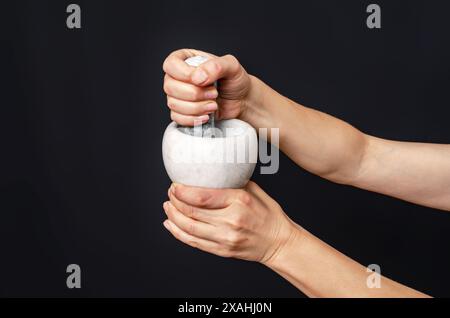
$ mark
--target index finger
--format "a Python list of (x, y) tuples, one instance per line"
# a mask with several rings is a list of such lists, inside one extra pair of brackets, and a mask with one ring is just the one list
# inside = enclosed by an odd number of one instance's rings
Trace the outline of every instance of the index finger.
[(164, 72), (168, 74), (172, 77), (180, 81), (187, 82), (191, 82), (191, 75), (195, 68), (196, 67), (189, 66), (185, 61), (187, 58), (199, 55), (211, 58), (216, 57), (213, 55), (202, 51), (191, 49), (183, 49), (172, 52), (166, 59), (163, 64), (163, 68)]

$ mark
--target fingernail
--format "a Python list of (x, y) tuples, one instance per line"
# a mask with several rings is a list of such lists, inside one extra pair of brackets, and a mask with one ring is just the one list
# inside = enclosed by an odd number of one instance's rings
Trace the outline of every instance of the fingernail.
[(217, 90), (210, 90), (205, 92), (205, 98), (208, 99), (216, 99), (218, 97), (218, 93)]
[(168, 230), (170, 230), (169, 226), (170, 227), (168, 220), (166, 220), (163, 222), (163, 226)]
[(173, 183), (170, 188), (171, 193), (174, 195), (175, 195), (176, 185)]
[(196, 119), (199, 121), (203, 123), (208, 121), (209, 120), (209, 116), (207, 115), (203, 115), (201, 116), (200, 116)]
[(209, 105), (208, 103), (205, 107), (205, 110), (208, 111), (215, 111), (219, 108), (218, 107), (216, 103), (211, 103)]
[(168, 212), (167, 211), (168, 207), (168, 202), (166, 202), (168, 201), (164, 202), (163, 207), (164, 211)]
[(192, 81), (195, 82), (193, 83), (199, 85), (205, 82), (208, 78), (208, 76), (205, 71), (201, 70), (203, 69), (198, 68), (194, 73), (192, 77)]

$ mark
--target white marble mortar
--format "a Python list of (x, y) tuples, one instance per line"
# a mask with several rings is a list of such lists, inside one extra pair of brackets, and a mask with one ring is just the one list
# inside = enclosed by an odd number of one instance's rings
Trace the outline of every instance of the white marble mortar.
[(164, 134), (162, 145), (163, 160), (168, 175), (173, 182), (192, 186), (211, 188), (241, 188), (245, 186), (251, 177), (256, 165), (258, 149), (258, 142), (255, 129), (245, 122), (237, 119), (218, 121), (215, 125), (223, 135), (215, 138), (195, 136), (186, 133), (174, 121), (169, 125)]

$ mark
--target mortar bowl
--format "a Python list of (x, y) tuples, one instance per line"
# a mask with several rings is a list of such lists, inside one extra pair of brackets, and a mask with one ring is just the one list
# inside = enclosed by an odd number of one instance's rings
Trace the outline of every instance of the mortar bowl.
[(236, 119), (216, 121), (215, 137), (202, 137), (201, 128), (193, 135), (186, 132), (185, 128), (172, 121), (165, 131), (162, 143), (162, 153), (165, 168), (172, 182), (192, 186), (210, 188), (243, 188), (252, 176), (257, 162), (258, 146), (258, 141), (255, 129), (246, 122)]

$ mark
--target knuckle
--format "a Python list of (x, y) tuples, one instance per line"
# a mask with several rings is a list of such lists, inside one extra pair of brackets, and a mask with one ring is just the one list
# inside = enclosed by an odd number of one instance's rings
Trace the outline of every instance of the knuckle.
[(163, 71), (166, 73), (167, 73), (169, 64), (170, 63), (170, 59), (171, 55), (169, 55), (164, 61), (162, 67)]
[(230, 220), (230, 224), (229, 224), (232, 229), (237, 231), (242, 229), (245, 225), (245, 219), (241, 213), (237, 213), (237, 214), (233, 216)]
[(194, 223), (192, 222), (190, 222), (187, 227), (187, 233), (191, 235), (195, 236), (196, 231), (196, 227)]
[(239, 69), (240, 68), (240, 64), (238, 60), (235, 56), (231, 54), (227, 54), (226, 56), (225, 54), (225, 58), (229, 61), (231, 65), (231, 69), (235, 71)]
[(188, 205), (186, 208), (188, 217), (192, 218), (196, 218), (197, 214), (196, 209), (192, 206)]
[(211, 102), (208, 102), (204, 103), (199, 103), (194, 106), (193, 109), (194, 110), (196, 114), (200, 114), (204, 113), (205, 107), (208, 103), (209, 103)]
[(199, 246), (197, 241), (194, 239), (189, 239), (187, 242), (191, 247), (198, 248), (198, 246)]
[(210, 66), (213, 72), (214, 71), (216, 73), (221, 73), (223, 69), (223, 68), (221, 64), (216, 61), (218, 60), (212, 60)]
[(202, 96), (202, 92), (199, 88), (193, 87), (192, 88), (190, 94), (190, 96), (191, 100), (196, 101), (201, 100)]
[(171, 103), (167, 103), (167, 106), (170, 110), (175, 111), (177, 110), (177, 108), (175, 104)]
[(228, 244), (228, 245), (231, 249), (235, 249), (240, 246), (241, 241), (242, 243), (242, 238), (240, 233), (235, 231), (231, 231), (227, 236), (226, 240)]
[(252, 200), (251, 195), (247, 192), (243, 190), (239, 190), (236, 197), (237, 202), (245, 206), (249, 206), (250, 205)]
[(219, 252), (219, 256), (226, 258), (230, 258), (234, 256), (234, 254), (231, 250), (227, 249), (224, 249)]
[(197, 205), (201, 206), (205, 206), (208, 202), (209, 196), (204, 194), (198, 194), (195, 201), (196, 201)]
[(177, 70), (178, 76), (180, 76), (185, 79), (188, 79), (190, 76), (191, 75), (189, 69), (182, 68), (178, 67)]
[(164, 81), (163, 88), (164, 92), (168, 95), (173, 95), (171, 94), (172, 92), (170, 83), (168, 79), (165, 79)]
[(237, 59), (234, 55), (230, 54), (226, 54), (225, 57), (227, 59), (231, 62), (234, 63), (239, 63)]
[(167, 104), (168, 108), (172, 109), (175, 108), (174, 105), (173, 99), (169, 96), (167, 96)]

